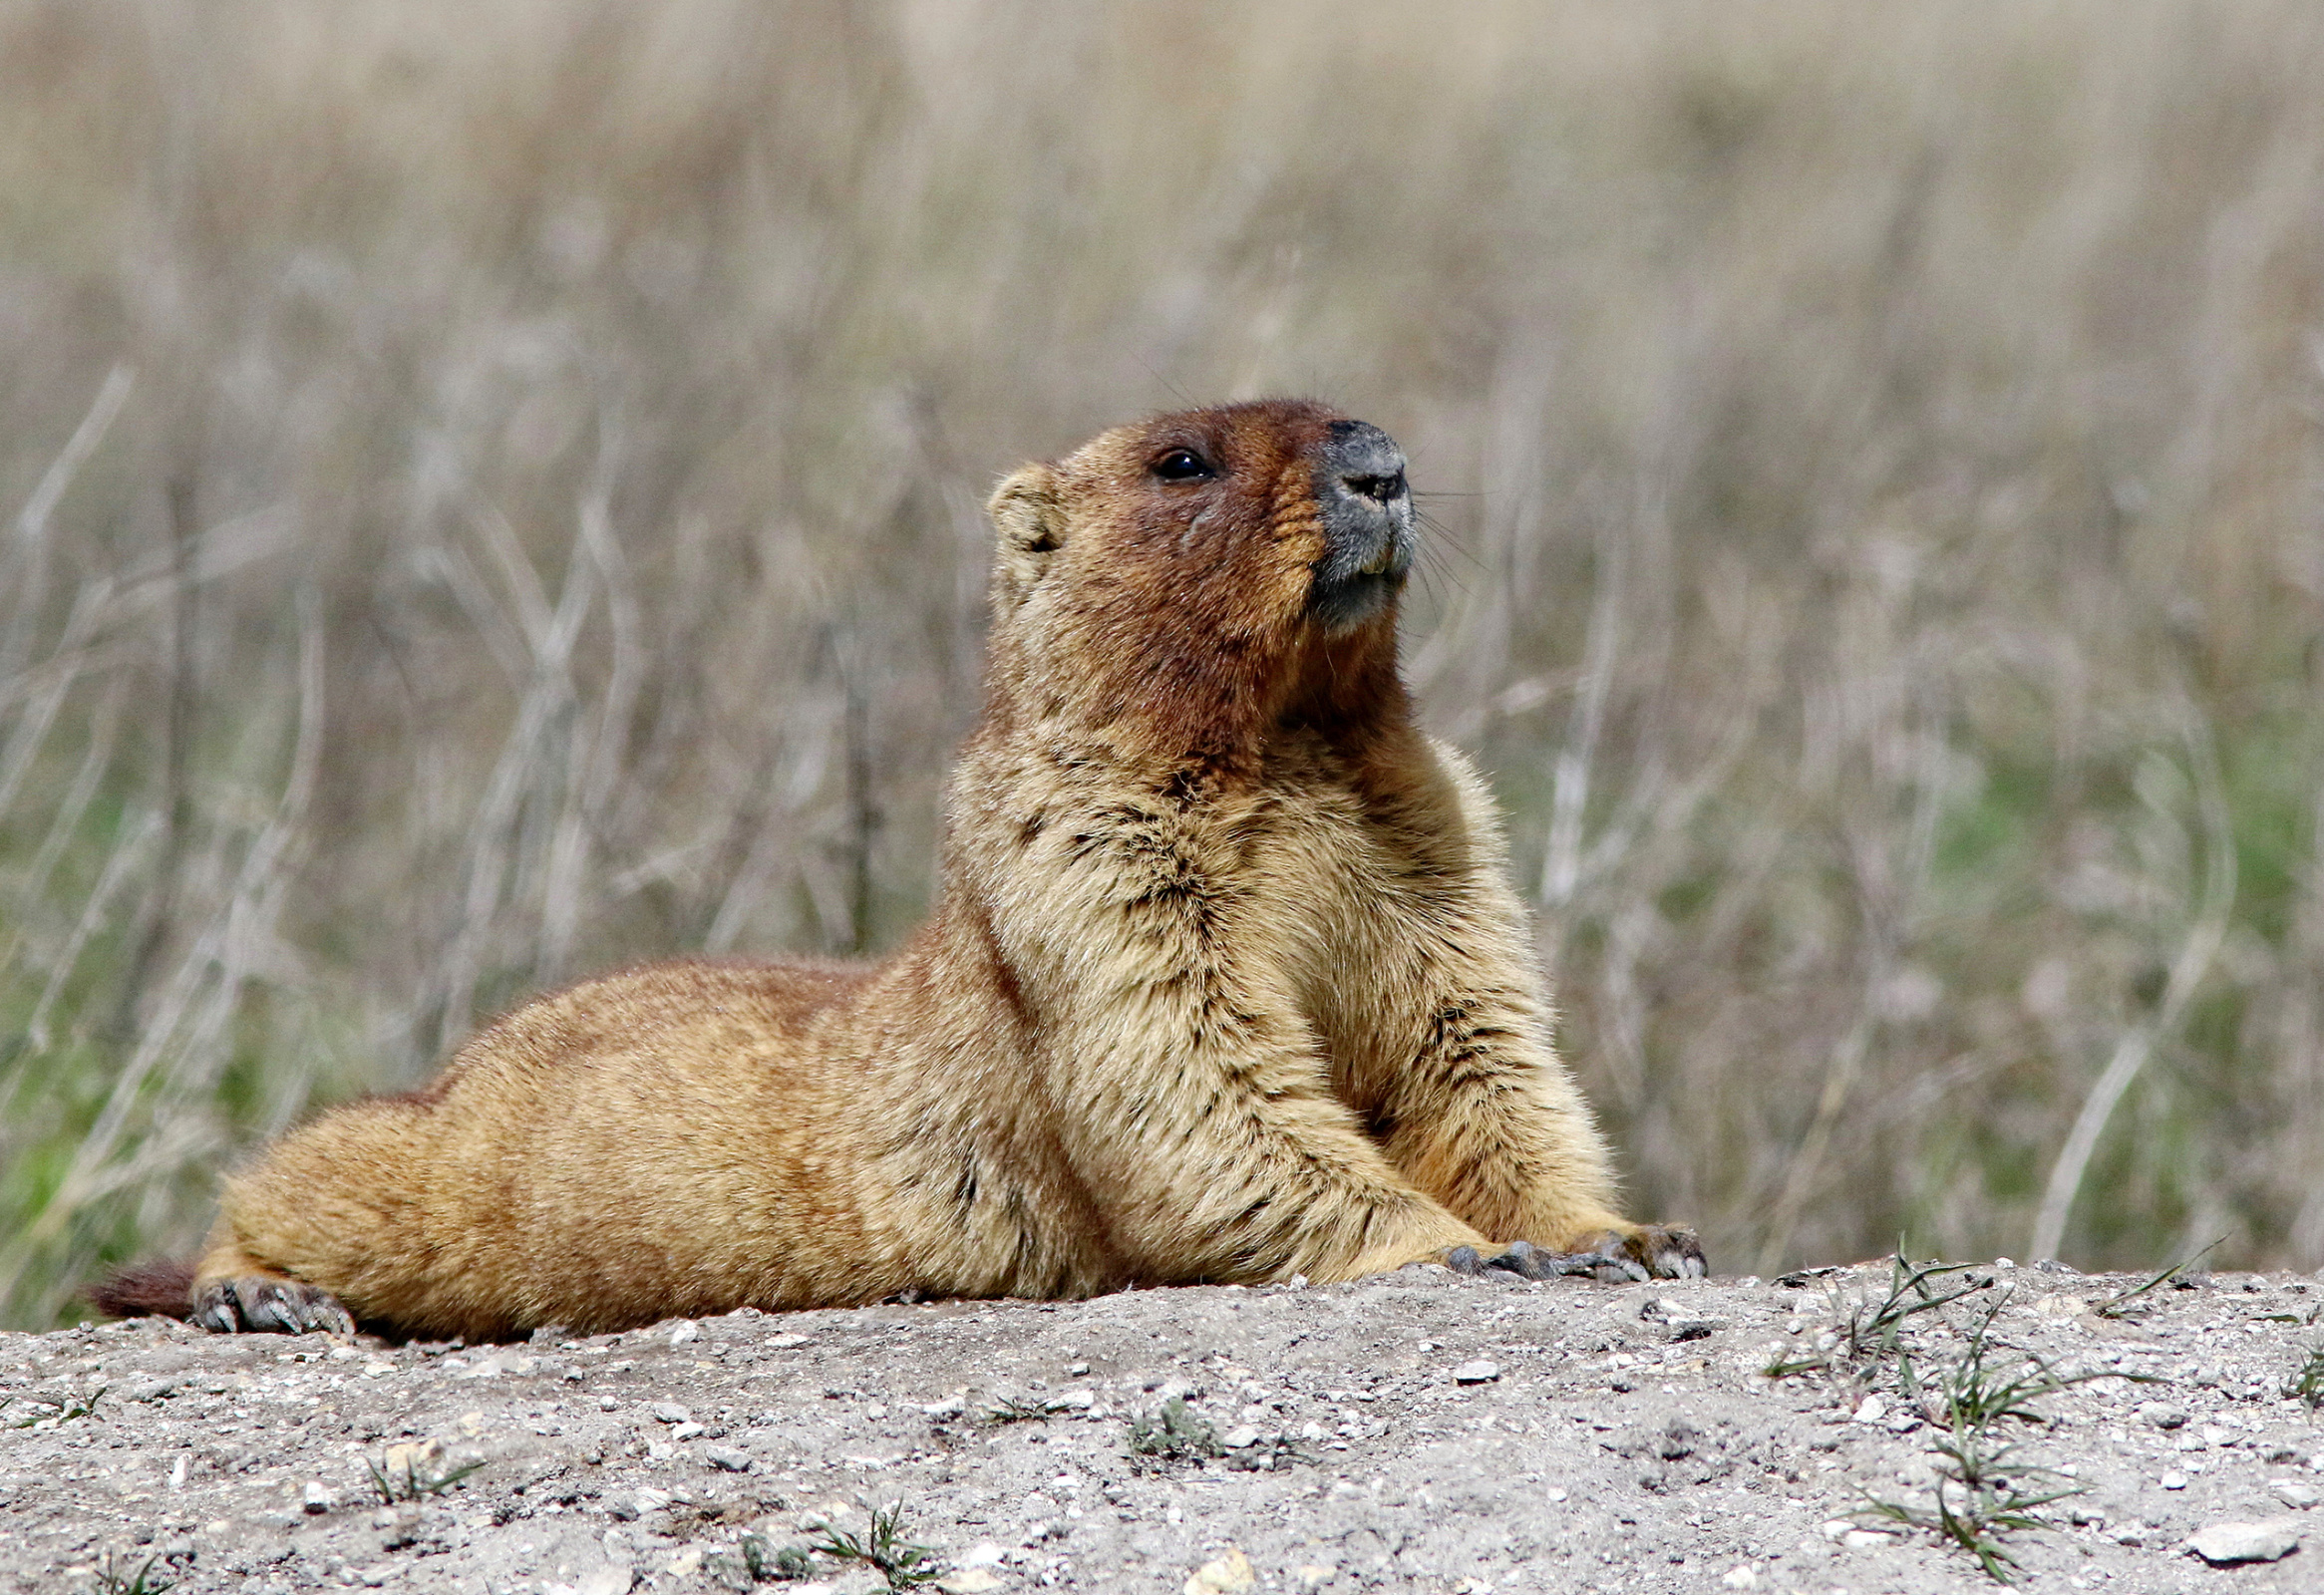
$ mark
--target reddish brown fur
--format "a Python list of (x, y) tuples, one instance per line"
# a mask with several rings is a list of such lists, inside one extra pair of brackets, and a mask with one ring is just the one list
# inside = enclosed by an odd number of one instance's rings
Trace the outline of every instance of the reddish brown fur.
[(155, 1260), (124, 1268), (86, 1293), (97, 1310), (111, 1317), (154, 1315), (183, 1318), (190, 1312), (190, 1293), (196, 1266), (189, 1259)]
[[(1678, 1268), (1692, 1242), (1615, 1215), (1602, 1150), (1547, 1041), (1548, 1011), (1488, 798), (1459, 757), (1418, 732), (1395, 666), (1395, 567), (1357, 534), (1339, 482), (1352, 426), (1319, 405), (1279, 401), (1176, 415), (1107, 433), (1062, 463), (1022, 470), (999, 487), (986, 709), (949, 787), (944, 887), (931, 920), (884, 965), (673, 963), (622, 972), (534, 1001), (474, 1038), (427, 1093), (329, 1113), (232, 1178), (195, 1289), (202, 1321), (233, 1327), (219, 1292), (268, 1282), (297, 1308), (327, 1291), (362, 1318), (414, 1332), (496, 1337), (554, 1322), (586, 1330), (731, 1308), (852, 1304), (899, 1293), (1059, 1296), (1189, 1280), (1342, 1279), (1519, 1238), (1559, 1251), (1615, 1236), (1652, 1265)], [(1348, 611), (1323, 607), (1329, 554), (1366, 579)], [(1158, 463), (1182, 448), (1216, 465), (1209, 477), (1168, 479)]]

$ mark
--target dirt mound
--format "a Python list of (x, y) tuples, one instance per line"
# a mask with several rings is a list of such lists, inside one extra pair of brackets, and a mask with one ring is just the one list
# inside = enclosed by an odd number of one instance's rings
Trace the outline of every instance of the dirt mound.
[[(1991, 1588), (1975, 1549), (2040, 1588), (2314, 1590), (2324, 1440), (2319, 1282), (2282, 1274), (2167, 1282), (2107, 1308), (2143, 1281), (1992, 1266), (1910, 1276), (1886, 1261), (1821, 1274), (1628, 1286), (1464, 1278), (1427, 1268), (1353, 1286), (1151, 1290), (1073, 1304), (967, 1302), (669, 1323), (621, 1335), (483, 1348), (206, 1335), (155, 1320), (0, 1340), (1, 1587), (73, 1589), (288, 1590), (346, 1586), (588, 1595), (651, 1589), (874, 1590), (932, 1580), (950, 1592), (1058, 1587), (1172, 1591), (1929, 1590)], [(2202, 1535), (2202, 1549), (2263, 1557), (2216, 1570), (2186, 1542), (2226, 1523), (2251, 1532)]]

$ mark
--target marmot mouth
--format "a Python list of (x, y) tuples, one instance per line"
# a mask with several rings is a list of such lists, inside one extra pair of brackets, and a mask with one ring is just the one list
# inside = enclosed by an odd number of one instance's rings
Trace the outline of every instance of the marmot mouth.
[(1330, 577), (1319, 572), (1311, 587), (1308, 606), (1309, 613), (1333, 633), (1342, 632), (1377, 616), (1400, 591), (1406, 579), (1407, 566), (1391, 552), (1378, 567)]

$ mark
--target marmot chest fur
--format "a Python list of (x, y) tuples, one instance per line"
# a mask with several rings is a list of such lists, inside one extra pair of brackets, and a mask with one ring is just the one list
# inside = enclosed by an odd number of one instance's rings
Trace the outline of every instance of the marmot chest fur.
[(131, 1271), (100, 1305), (184, 1312), (215, 1329), (350, 1328), (483, 1339), (558, 1323), (584, 1332), (729, 1309), (848, 1305), (898, 1295), (1064, 1297), (1181, 1281), (1345, 1280), (1428, 1259), (1545, 1271), (1701, 1272), (1692, 1234), (1618, 1217), (1602, 1146), (1550, 1044), (1548, 1007), (1488, 795), (1460, 757), (1417, 730), (1396, 667), (1396, 606), (1416, 545), (1404, 458), (1384, 432), (1311, 403), (1274, 401), (1190, 412), (1109, 431), (1060, 463), (1023, 468), (998, 488), (986, 706), (947, 791), (943, 888), (929, 921), (885, 964), (675, 962), (605, 976), (532, 1001), (476, 1036), (426, 1092), (328, 1111), (228, 1178), (209, 1249), (192, 1272)]

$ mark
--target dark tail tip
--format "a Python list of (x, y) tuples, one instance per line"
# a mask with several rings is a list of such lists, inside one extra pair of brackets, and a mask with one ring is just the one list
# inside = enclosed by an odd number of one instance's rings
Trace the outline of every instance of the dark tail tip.
[(189, 1317), (194, 1264), (187, 1260), (161, 1260), (126, 1266), (87, 1291), (86, 1296), (98, 1310), (114, 1319), (154, 1315), (182, 1319)]

